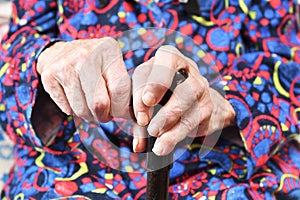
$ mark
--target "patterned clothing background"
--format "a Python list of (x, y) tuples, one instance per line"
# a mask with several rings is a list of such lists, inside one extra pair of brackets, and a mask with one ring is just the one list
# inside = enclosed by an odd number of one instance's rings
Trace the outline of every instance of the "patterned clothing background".
[(8, 174), (13, 164), (13, 144), (3, 130), (1, 128), (0, 133), (0, 186), (2, 189), (4, 185), (8, 180)]
[[(8, 173), (13, 163), (13, 145), (11, 141), (1, 127), (0, 132), (0, 188), (3, 188), (4, 184), (7, 182), (8, 178)], [(9, 17), (11, 13), (11, 6), (9, 2), (7, 1), (0, 1), (0, 42), (2, 37), (8, 30)]]
[[(187, 14), (182, 4), (177, 1), (167, 0), (156, 1), (146, 0), (111, 1), (85, 0), (14, 0), (9, 33), (3, 39), (0, 51), (0, 79), (1, 83), (0, 102), (0, 117), (1, 125), (15, 145), (14, 150), (14, 164), (2, 194), (2, 199), (103, 199), (144, 199), (146, 189), (146, 173), (140, 165), (129, 165), (138, 158), (126, 152), (131, 152), (131, 139), (129, 133), (119, 129), (118, 123), (124, 124), (128, 122), (115, 119), (108, 123), (92, 124), (84, 124), (80, 130), (75, 130), (74, 120), (70, 117), (66, 117), (52, 143), (46, 147), (32, 127), (31, 116), (36, 101), (39, 82), (38, 74), (35, 69), (36, 58), (47, 45), (59, 40), (68, 41), (76, 39), (99, 38), (106, 36), (118, 36), (120, 45), (123, 49), (125, 63), (129, 73), (133, 72), (135, 66), (148, 59), (154, 53), (152, 48), (140, 49), (138, 43), (130, 43), (123, 38), (124, 30), (137, 29), (136, 34), (129, 35), (133, 41), (143, 41), (149, 46), (172, 44), (182, 51), (200, 65), (209, 64), (212, 68), (199, 68), (200, 72), (206, 77), (214, 88), (225, 91), (225, 96), (232, 104), (237, 114), (237, 127), (224, 130), (214, 149), (204, 156), (198, 156), (203, 138), (197, 138), (175, 162), (170, 176), (169, 199), (300, 199), (300, 149), (299, 145), (300, 97), (300, 36), (296, 31), (295, 1), (287, 0), (258, 1), (254, 0), (214, 0), (200, 1), (201, 16)], [(98, 160), (86, 149), (80, 140), (97, 131), (107, 138), (89, 140), (91, 145), (96, 147), (107, 163), (120, 167), (123, 171), (113, 169)], [(144, 30), (149, 27), (166, 28), (166, 35), (174, 35), (168, 39), (159, 38), (157, 32)], [(235, 132), (239, 134), (244, 144), (240, 147), (229, 140)], [(108, 139), (115, 141), (122, 151), (112, 149)], [(189, 43), (182, 35), (192, 38), (194, 43)], [(174, 154), (183, 152), (183, 148), (177, 148)], [(214, 73), (218, 69), (219, 74)]]

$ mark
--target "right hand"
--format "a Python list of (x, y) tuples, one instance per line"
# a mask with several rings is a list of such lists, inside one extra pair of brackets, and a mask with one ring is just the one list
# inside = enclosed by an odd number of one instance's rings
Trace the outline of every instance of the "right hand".
[(45, 90), (59, 107), (64, 112), (69, 115), (74, 114), (79, 117), (89, 120), (95, 120), (101, 122), (106, 122), (110, 120), (114, 117), (129, 118), (129, 106), (131, 91), (131, 82), (124, 63), (120, 47), (116, 40), (107, 37), (99, 39), (79, 40), (68, 42), (57, 42), (42, 52), (38, 59), (36, 71), (40, 74), (42, 83)]

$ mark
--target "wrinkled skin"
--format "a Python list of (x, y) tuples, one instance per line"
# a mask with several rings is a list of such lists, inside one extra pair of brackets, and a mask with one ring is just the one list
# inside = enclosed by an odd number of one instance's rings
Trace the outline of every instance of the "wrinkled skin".
[(82, 40), (78, 40), (70, 42), (58, 42), (42, 52), (38, 59), (37, 70), (41, 77), (42, 83), (46, 91), (63, 112), (67, 114), (74, 114), (79, 117), (89, 120), (95, 120), (103, 122), (108, 122), (112, 117), (124, 117), (128, 116), (128, 111), (131, 89), (131, 82), (124, 63), (121, 50), (118, 43), (113, 38), (101, 38), (103, 39)]
[[(81, 117), (85, 119), (106, 122), (114, 117), (129, 118), (129, 112), (130, 96), (133, 96), (134, 115), (138, 122), (134, 126), (133, 150), (137, 152), (144, 151), (146, 144), (146, 124), (150, 135), (158, 137), (152, 151), (158, 155), (166, 155), (172, 151), (176, 144), (188, 136), (192, 137), (205, 136), (223, 128), (234, 124), (235, 113), (229, 102), (216, 91), (210, 87), (206, 79), (200, 74), (196, 65), (192, 60), (184, 56), (175, 48), (171, 46), (163, 46), (158, 49), (154, 57), (137, 67), (131, 81), (127, 72), (118, 43), (113, 38), (103, 38), (88, 40), (80, 40), (69, 42), (57, 42), (42, 52), (38, 59), (37, 70), (41, 77), (42, 83), (46, 91), (63, 112)], [(181, 69), (185, 69), (189, 75), (187, 79), (175, 88), (170, 99), (156, 115), (152, 116), (152, 108), (157, 105), (171, 85), (175, 72)], [(131, 83), (134, 88), (131, 92)]]

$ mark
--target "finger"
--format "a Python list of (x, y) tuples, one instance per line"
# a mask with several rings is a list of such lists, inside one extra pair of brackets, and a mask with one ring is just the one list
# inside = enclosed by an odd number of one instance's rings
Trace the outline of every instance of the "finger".
[[(80, 100), (85, 102), (88, 109), (93, 119), (102, 122), (106, 122), (111, 120), (110, 111), (110, 98), (107, 90), (106, 83), (102, 76), (102, 66), (101, 68), (102, 60), (102, 55), (99, 48), (95, 48), (87, 57), (85, 51), (79, 52), (78, 53), (80, 56), (80, 53), (84, 55), (80, 57), (86, 59), (80, 64), (74, 64), (74, 76), (77, 77), (77, 75), (79, 80), (78, 82), (82, 91), (75, 91), (76, 93), (82, 92), (83, 96)], [(100, 40), (94, 41), (95, 42), (99, 42), (98, 46), (100, 46), (103, 42)]]
[(78, 77), (75, 76), (74, 80), (71, 85), (71, 87), (67, 87), (63, 86), (64, 90), (65, 90), (66, 96), (70, 105), (72, 109), (74, 114), (79, 117), (89, 121), (93, 121), (94, 119), (92, 113), (91, 113), (86, 100), (84, 91), (82, 90), (82, 86)]
[(185, 66), (190, 70), (189, 75), (184, 75), (184, 81), (181, 80), (181, 78), (178, 79), (179, 83), (176, 83), (177, 85), (172, 94), (170, 98), (167, 102), (163, 107), (151, 121), (148, 127), (149, 134), (156, 137), (160, 135), (161, 133), (166, 131), (172, 127), (180, 120), (181, 116), (195, 104), (203, 94), (202, 93), (207, 90), (208, 84), (205, 78), (200, 75), (198, 69), (193, 65), (197, 65), (193, 62), (188, 62), (189, 65)]
[(147, 81), (147, 84), (144, 90), (142, 99), (144, 104), (148, 106), (153, 106), (159, 103), (163, 97), (167, 90), (171, 86), (173, 79), (174, 75), (178, 70), (186, 67), (186, 63), (183, 56), (175, 47), (169, 46), (163, 46), (156, 51), (154, 63), (150, 74)]
[(132, 91), (133, 102), (134, 114), (138, 124), (141, 126), (145, 126), (149, 123), (150, 119), (150, 112), (149, 107), (144, 104), (142, 100), (142, 96), (145, 85), (148, 77), (151, 71), (152, 65), (154, 61), (154, 59), (153, 58), (140, 65), (136, 68), (132, 77), (132, 87), (133, 93)]
[(107, 86), (109, 95), (111, 102), (110, 112), (111, 116), (123, 118), (130, 119), (129, 109), (131, 93), (131, 80), (126, 70), (124, 73), (120, 76), (118, 80), (114, 82), (112, 79), (108, 78), (106, 84), (107, 82)]
[(96, 120), (100, 122), (106, 122), (112, 119), (111, 115), (110, 114), (110, 99), (107, 91), (106, 84), (102, 76), (98, 76), (98, 81), (96, 77), (95, 77), (97, 73), (91, 73), (84, 75), (82, 74), (80, 80), (81, 78), (81, 84), (87, 100), (87, 104), (89, 108), (90, 111)]
[(133, 126), (133, 151), (136, 152), (143, 152), (146, 148), (146, 140), (147, 142), (146, 133), (146, 128), (138, 125), (139, 124), (134, 123)]
[(72, 115), (72, 111), (71, 106), (70, 106), (66, 97), (66, 95), (62, 87), (59, 82), (55, 79), (53, 75), (47, 72), (45, 72), (41, 74), (41, 79), (43, 86), (45, 90), (50, 96), (51, 98), (57, 105), (62, 111), (68, 115)]
[(172, 95), (169, 100), (158, 112), (153, 118), (150, 123), (147, 129), (150, 135), (157, 137), (171, 128), (180, 120), (182, 115), (186, 112), (198, 102), (197, 96), (202, 95), (196, 93), (201, 93), (202, 89), (201, 88), (201, 84), (199, 87), (199, 82), (190, 75), (185, 81), (176, 87)]
[[(195, 106), (192, 108), (186, 113), (182, 116), (182, 118), (179, 123), (178, 123), (166, 132), (159, 136), (156, 141), (152, 150), (156, 155), (162, 156), (167, 155), (172, 152), (176, 145), (178, 143), (184, 139), (187, 137), (185, 136), (191, 135), (195, 136), (196, 135), (196, 131), (199, 124), (199, 122), (204, 116), (204, 114), (202, 114), (197, 106)], [(203, 120), (206, 122), (207, 124), (207, 120)], [(207, 118), (209, 117), (205, 117), (205, 119)]]
[(106, 83), (107, 89), (109, 95), (110, 101), (110, 112), (111, 116), (115, 117), (130, 118), (129, 109), (130, 100), (131, 92), (131, 83), (129, 75), (127, 72), (125, 64), (123, 60), (122, 53), (119, 44), (113, 39), (107, 38), (105, 42), (99, 46), (99, 52), (104, 52), (101, 59), (102, 61), (102, 75)]

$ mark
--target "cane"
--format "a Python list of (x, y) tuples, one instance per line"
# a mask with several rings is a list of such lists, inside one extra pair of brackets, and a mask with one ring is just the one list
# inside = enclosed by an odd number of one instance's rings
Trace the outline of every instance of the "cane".
[[(173, 151), (169, 155), (163, 156), (158, 156), (152, 152), (153, 147), (157, 137), (152, 137), (147, 132), (147, 147), (146, 149), (147, 153), (146, 162), (146, 166), (148, 170), (147, 175), (147, 183), (146, 200), (167, 200), (168, 198), (169, 177), (170, 171), (172, 167), (173, 157)], [(165, 105), (170, 98), (176, 86), (183, 82), (188, 76), (187, 70), (182, 69), (176, 72), (171, 86), (167, 91), (163, 98), (159, 103), (159, 106), (154, 107), (153, 117), (158, 111), (161, 107)]]
[[(147, 175), (147, 183), (146, 200), (167, 200), (168, 198), (169, 177), (172, 166), (173, 160), (173, 151), (169, 155), (163, 156), (158, 156), (152, 152), (153, 147), (157, 137), (153, 137), (148, 134), (147, 145), (147, 152), (146, 165), (148, 170)], [(161, 107), (165, 105), (170, 98), (176, 86), (183, 82), (188, 76), (187, 70), (182, 69), (176, 72), (171, 86), (167, 91), (163, 98), (159, 103), (159, 108), (154, 108), (154, 112), (153, 116), (158, 112)]]

